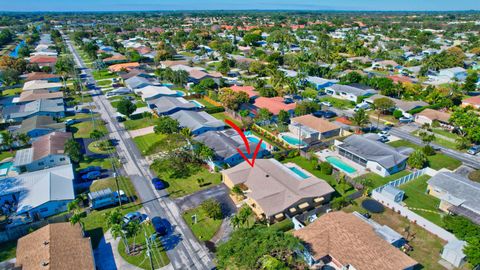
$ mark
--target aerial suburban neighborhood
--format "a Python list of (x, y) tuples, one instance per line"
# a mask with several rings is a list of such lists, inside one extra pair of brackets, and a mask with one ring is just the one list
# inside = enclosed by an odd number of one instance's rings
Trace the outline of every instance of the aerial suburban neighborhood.
[[(473, 11), (353, 11), (291, 10), (273, 6), (267, 10), (236, 10), (202, 7), (195, 11), (110, 11), (99, 5), (99, 12), (78, 10), (66, 3), (64, 12), (8, 12), (0, 7), (0, 225), (0, 269), (165, 269), (254, 269), (397, 270), (480, 269), (480, 11)], [(64, 5), (56, 1), (46, 0), (45, 5)]]

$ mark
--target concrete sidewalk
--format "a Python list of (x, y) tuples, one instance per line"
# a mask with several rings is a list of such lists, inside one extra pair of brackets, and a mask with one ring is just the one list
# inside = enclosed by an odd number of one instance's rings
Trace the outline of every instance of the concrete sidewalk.
[(150, 127), (143, 128), (135, 130), (130, 130), (129, 132), (131, 137), (133, 138), (149, 134), (154, 133), (154, 126), (150, 126)]

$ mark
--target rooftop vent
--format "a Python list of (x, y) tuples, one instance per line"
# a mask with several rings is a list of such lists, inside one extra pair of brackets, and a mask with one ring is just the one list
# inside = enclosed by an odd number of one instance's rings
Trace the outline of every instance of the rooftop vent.
[(42, 261), (42, 266), (45, 267), (49, 265), (49, 262), (48, 261), (44, 261), (43, 263)]
[(264, 176), (268, 178), (270, 176), (267, 174)]
[(49, 244), (49, 241), (45, 240), (43, 243), (44, 246), (45, 244), (45, 246)]

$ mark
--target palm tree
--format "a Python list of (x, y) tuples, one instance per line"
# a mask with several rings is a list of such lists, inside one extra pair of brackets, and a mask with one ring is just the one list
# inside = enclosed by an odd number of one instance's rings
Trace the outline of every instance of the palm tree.
[(133, 237), (133, 244), (134, 252), (136, 249), (136, 237), (140, 231), (141, 226), (139, 222), (137, 221), (131, 221), (133, 222), (129, 222), (125, 228), (126, 233), (126, 237), (130, 238)]
[(362, 130), (364, 126), (365, 126), (370, 123), (369, 118), (364, 109), (360, 109), (353, 115), (351, 119), (354, 124), (359, 127), (359, 130)]
[(30, 138), (27, 134), (23, 133), (17, 135), (17, 139), (23, 144), (21, 145), (25, 145), (29, 144), (30, 140)]
[(119, 209), (115, 209), (115, 210), (105, 213), (105, 219), (108, 227), (115, 225), (121, 225), (123, 221), (123, 216)]
[(11, 151), (13, 150), (13, 145), (15, 140), (10, 132), (3, 132), (2, 134), (1, 132), (2, 140), (2, 145), (5, 146)]
[(129, 254), (130, 254), (130, 250), (127, 239), (126, 240), (125, 234), (121, 225), (119, 224), (114, 224), (110, 229), (112, 235), (114, 239), (118, 239), (116, 238), (121, 237), (124, 244), (126, 253)]

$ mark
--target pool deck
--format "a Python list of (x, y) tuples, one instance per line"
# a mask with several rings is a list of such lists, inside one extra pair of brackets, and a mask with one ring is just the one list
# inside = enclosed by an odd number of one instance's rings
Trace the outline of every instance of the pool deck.
[[(284, 139), (282, 136), (288, 136), (296, 139), (297, 141), (299, 137), (294, 134), (289, 132), (284, 132), (279, 134), (278, 133), (278, 138), (285, 142), (286, 143), (290, 146), (293, 147), (298, 148), (299, 146), (298, 144), (293, 144)], [(303, 145), (300, 145), (301, 148), (308, 146), (308, 145), (309, 144), (302, 140)]]
[(332, 151), (328, 149), (324, 149), (315, 153), (315, 154), (319, 159), (319, 160), (324, 162), (328, 162), (326, 159), (327, 157), (332, 156), (337, 158), (349, 166), (355, 169), (357, 171), (353, 173), (348, 173), (338, 168), (334, 165), (332, 164), (333, 167), (340, 170), (341, 171), (346, 175), (353, 178), (354, 178), (365, 174), (369, 172), (363, 167), (339, 155), (336, 151)]

